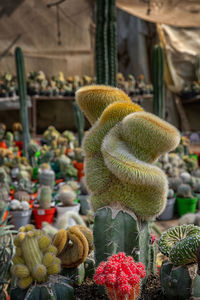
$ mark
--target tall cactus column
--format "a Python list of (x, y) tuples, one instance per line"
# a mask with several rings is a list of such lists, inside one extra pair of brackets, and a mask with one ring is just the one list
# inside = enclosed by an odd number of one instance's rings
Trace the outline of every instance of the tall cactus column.
[(153, 52), (153, 87), (154, 93), (153, 110), (154, 114), (160, 117), (160, 118), (164, 118), (164, 55), (162, 47), (159, 45), (155, 45)]
[(23, 130), (23, 155), (27, 157), (28, 157), (28, 153), (27, 151), (28, 145), (30, 141), (29, 127), (28, 116), (27, 97), (26, 74), (25, 76), (24, 60), (23, 55), (21, 48), (17, 47), (15, 50), (15, 54), (16, 68), (17, 74), (18, 86), (20, 102), (20, 117)]
[(117, 82), (116, 78), (117, 68), (117, 55), (116, 22), (116, 0), (97, 0), (96, 28), (96, 68), (97, 84), (103, 84), (107, 85), (116, 86)]

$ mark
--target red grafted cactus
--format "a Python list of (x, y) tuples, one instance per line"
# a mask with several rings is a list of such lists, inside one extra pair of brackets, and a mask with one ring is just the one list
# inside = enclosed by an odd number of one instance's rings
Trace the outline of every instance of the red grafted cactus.
[(110, 256), (106, 262), (99, 263), (101, 264), (98, 267), (94, 276), (94, 280), (96, 284), (101, 285), (105, 285), (107, 290), (108, 295), (111, 300), (135, 300), (139, 298), (140, 292), (140, 285), (141, 279), (146, 276), (145, 267), (141, 262), (135, 262), (132, 257), (128, 256), (123, 252), (119, 252), (121, 253), (116, 254), (111, 257)]

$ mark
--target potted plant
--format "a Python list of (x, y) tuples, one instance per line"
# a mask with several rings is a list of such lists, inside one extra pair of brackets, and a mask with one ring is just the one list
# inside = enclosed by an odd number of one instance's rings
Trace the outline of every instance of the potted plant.
[[(58, 193), (58, 199), (61, 203), (59, 206), (58, 204), (56, 208), (57, 210), (57, 215), (59, 219), (65, 212), (70, 211), (74, 212), (78, 214), (80, 209), (80, 205), (79, 203), (75, 203), (77, 196), (75, 192), (70, 185), (66, 184), (60, 186)], [(76, 224), (74, 220), (71, 218), (68, 223), (69, 226), (75, 225)]]
[(32, 211), (30, 208), (29, 203), (26, 201), (20, 201), (15, 199), (10, 202), (10, 208), (9, 213), (11, 216), (11, 221), (17, 231), (21, 226), (24, 226), (30, 223), (30, 222)]
[(190, 213), (195, 213), (198, 200), (198, 197), (192, 195), (192, 191), (190, 185), (186, 184), (182, 184), (178, 187), (177, 198), (176, 196), (177, 203), (177, 207), (179, 216), (181, 216), (187, 213), (192, 212)]
[(41, 186), (39, 190), (38, 191), (39, 206), (34, 206), (33, 211), (33, 215), (35, 220), (36, 228), (41, 229), (42, 227), (42, 222), (47, 222), (51, 224), (53, 223), (54, 217), (56, 211), (55, 207), (51, 207), (52, 193), (52, 189), (48, 186)]
[(174, 195), (174, 191), (171, 189), (168, 190), (167, 201), (166, 206), (163, 212), (159, 215), (158, 219), (161, 220), (169, 220), (173, 218), (174, 212), (174, 207), (176, 199), (176, 197)]
[(199, 263), (199, 257), (198, 253), (200, 242), (200, 229), (198, 226), (190, 225), (182, 225), (180, 226), (176, 226), (169, 229), (161, 235), (161, 237), (158, 243), (159, 249), (163, 255), (164, 255), (169, 259), (164, 261), (161, 267), (160, 277), (161, 281), (161, 285), (164, 291), (165, 295), (169, 300), (178, 299), (182, 300), (197, 299), (200, 297), (200, 278), (197, 263)]

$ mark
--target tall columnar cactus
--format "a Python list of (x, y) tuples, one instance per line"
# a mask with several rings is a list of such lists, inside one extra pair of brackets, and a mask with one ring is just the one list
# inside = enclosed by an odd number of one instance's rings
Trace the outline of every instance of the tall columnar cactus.
[(74, 115), (76, 127), (78, 132), (78, 139), (79, 147), (81, 147), (82, 141), (84, 134), (84, 129), (85, 121), (84, 116), (82, 112), (76, 102), (73, 102)]
[(162, 234), (160, 239), (158, 243), (159, 248), (162, 253), (170, 259), (163, 262), (161, 269), (161, 284), (168, 299), (179, 299), (188, 300), (192, 297), (196, 298), (200, 297), (200, 292), (199, 287), (200, 281), (200, 277), (198, 274), (198, 269), (197, 262), (199, 262), (198, 252), (200, 243), (200, 229), (198, 226), (190, 225), (182, 225), (180, 226), (172, 227)]
[(116, 43), (117, 45), (116, 30), (116, 0), (98, 0), (97, 3), (96, 28), (96, 66), (97, 84), (108, 84), (113, 86), (117, 86), (116, 74), (117, 76), (117, 48)]
[(195, 76), (197, 81), (200, 82), (200, 54), (197, 54), (195, 60)]
[(160, 118), (164, 118), (164, 55), (162, 47), (159, 45), (155, 45), (154, 49), (153, 50), (153, 88), (154, 92), (153, 109), (154, 114), (160, 117)]
[(105, 259), (114, 252), (119, 251), (124, 251), (135, 258), (140, 251), (140, 261), (145, 262), (147, 267), (148, 262), (148, 245), (146, 241), (150, 240), (149, 236), (148, 221), (161, 213), (165, 206), (167, 194), (167, 180), (164, 173), (152, 164), (162, 154), (175, 148), (179, 142), (180, 138), (178, 131), (172, 126), (152, 114), (144, 112), (140, 106), (133, 104), (129, 98), (121, 91), (115, 88), (100, 86), (92, 86), (82, 88), (77, 92), (76, 97), (77, 102), (93, 126), (86, 136), (84, 142), (86, 181), (88, 188), (91, 193), (91, 202), (96, 212), (94, 230), (94, 234), (96, 257), (97, 263)]
[(50, 187), (48, 186), (42, 186), (40, 190), (39, 191), (39, 199), (40, 207), (43, 209), (49, 209), (51, 205), (52, 193), (52, 191)]
[(21, 48), (17, 47), (15, 50), (16, 69), (17, 73), (18, 87), (20, 102), (20, 117), (23, 130), (23, 148), (24, 156), (28, 157), (27, 148), (30, 141), (29, 127), (28, 116), (27, 97), (26, 74), (25, 76), (24, 60), (23, 55)]

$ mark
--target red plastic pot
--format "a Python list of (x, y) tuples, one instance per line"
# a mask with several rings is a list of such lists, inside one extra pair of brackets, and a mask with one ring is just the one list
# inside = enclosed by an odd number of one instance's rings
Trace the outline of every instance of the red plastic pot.
[(3, 141), (1, 141), (0, 144), (0, 148), (2, 148), (6, 149), (7, 147), (5, 142)]
[(24, 149), (23, 148), (23, 142), (21, 141), (16, 141), (15, 143), (15, 147), (16, 145), (19, 149), (20, 150)]
[(33, 214), (35, 222), (35, 225), (37, 229), (41, 229), (42, 227), (42, 222), (47, 222), (51, 224), (53, 223), (54, 217), (56, 210), (56, 208), (55, 207), (48, 209), (34, 208), (33, 210)]
[(75, 161), (73, 161), (73, 164), (76, 169), (77, 169), (78, 173), (78, 180), (79, 182), (84, 175), (84, 171), (83, 173), (84, 167), (84, 163)]

